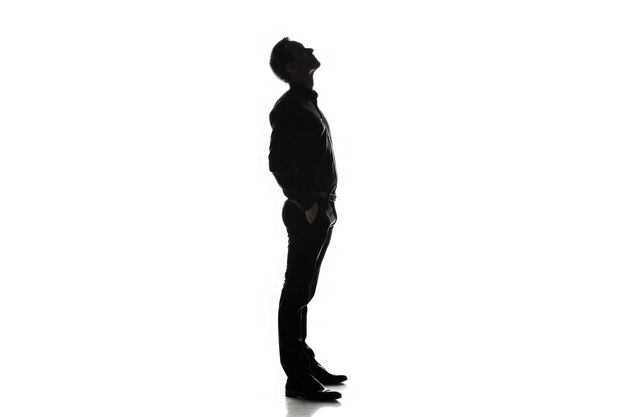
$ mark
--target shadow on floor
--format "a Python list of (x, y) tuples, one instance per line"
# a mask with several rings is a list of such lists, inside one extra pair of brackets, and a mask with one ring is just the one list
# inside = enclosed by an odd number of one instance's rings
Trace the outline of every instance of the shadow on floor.
[(287, 412), (286, 417), (312, 417), (319, 409), (328, 407), (333, 408), (341, 407), (341, 403), (337, 401), (330, 402), (310, 401), (301, 399), (285, 397), (285, 404)]

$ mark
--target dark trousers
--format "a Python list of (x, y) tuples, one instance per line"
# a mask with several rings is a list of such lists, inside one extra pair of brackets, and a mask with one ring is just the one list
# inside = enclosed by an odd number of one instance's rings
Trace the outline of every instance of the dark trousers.
[(286, 272), (280, 300), (278, 317), (280, 358), (282, 366), (289, 379), (298, 379), (310, 373), (310, 367), (315, 355), (312, 349), (306, 344), (308, 304), (315, 294), (321, 265), (331, 238), (333, 227), (337, 219), (334, 202), (327, 200), (317, 200), (319, 211), (315, 221), (310, 224), (301, 210), (287, 199), (283, 207), (282, 216), (288, 235), (288, 251)]

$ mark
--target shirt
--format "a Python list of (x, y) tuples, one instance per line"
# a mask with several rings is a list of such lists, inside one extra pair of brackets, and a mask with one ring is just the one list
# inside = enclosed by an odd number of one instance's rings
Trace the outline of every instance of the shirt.
[(288, 91), (279, 98), (269, 116), (272, 129), (269, 151), (269, 168), (275, 177), (285, 196), (304, 211), (313, 206), (314, 198), (311, 194), (322, 192), (334, 194), (337, 186), (337, 178), (331, 134), (327, 120), (317, 105), (318, 93), (299, 83), (292, 82)]

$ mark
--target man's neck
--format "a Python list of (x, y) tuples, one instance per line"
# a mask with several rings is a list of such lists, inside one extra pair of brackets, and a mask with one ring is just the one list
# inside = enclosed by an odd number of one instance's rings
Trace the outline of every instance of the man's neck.
[(308, 89), (313, 90), (314, 81), (313, 80), (313, 76), (314, 75), (310, 74), (309, 75), (300, 77), (296, 76), (292, 76), (291, 82), (294, 82), (303, 85), (308, 88)]

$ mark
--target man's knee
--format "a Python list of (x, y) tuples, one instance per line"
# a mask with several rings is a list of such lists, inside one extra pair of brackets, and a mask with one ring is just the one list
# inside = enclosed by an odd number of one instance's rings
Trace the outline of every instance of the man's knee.
[(306, 306), (310, 299), (310, 285), (292, 285), (288, 282), (286, 282), (281, 293), (280, 304), (280, 309), (283, 310), (283, 309), (291, 311), (298, 310)]

